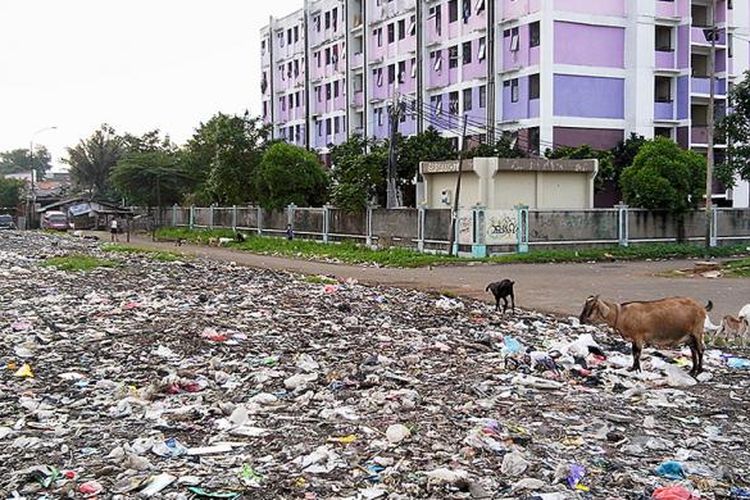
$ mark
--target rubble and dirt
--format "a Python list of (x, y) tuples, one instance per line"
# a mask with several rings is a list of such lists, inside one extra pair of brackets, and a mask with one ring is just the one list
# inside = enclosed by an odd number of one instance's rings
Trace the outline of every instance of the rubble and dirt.
[[(354, 282), (312, 283), (301, 276), (194, 259), (164, 263), (144, 254), (105, 255), (97, 242), (42, 233), (0, 233), (0, 359), (0, 492), (7, 498), (305, 498), (397, 499), (416, 498), (748, 498), (750, 471), (749, 374), (742, 354), (708, 350), (705, 373), (696, 381), (687, 375), (688, 351), (645, 351), (643, 373), (629, 373), (629, 346), (611, 332), (524, 310), (502, 316), (487, 304), (393, 288), (360, 286)], [(80, 254), (117, 260), (117, 266), (75, 273), (41, 265), (50, 257)]]

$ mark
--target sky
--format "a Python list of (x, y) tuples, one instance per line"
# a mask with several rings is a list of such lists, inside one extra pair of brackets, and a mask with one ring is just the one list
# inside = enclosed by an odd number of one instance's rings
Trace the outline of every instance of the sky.
[(65, 165), (60, 160), (65, 154), (65, 147), (74, 145), (104, 123), (114, 126), (117, 131), (138, 134), (159, 128), (179, 144), (189, 138), (196, 127), (217, 112), (260, 114), (260, 28), (267, 24), (270, 16), (281, 17), (302, 6), (302, 0), (275, 0), (271, 2), (254, 0), (0, 0), (0, 151), (28, 147), (36, 131), (52, 126), (58, 128), (37, 134), (33, 140), (50, 148), (56, 170)]

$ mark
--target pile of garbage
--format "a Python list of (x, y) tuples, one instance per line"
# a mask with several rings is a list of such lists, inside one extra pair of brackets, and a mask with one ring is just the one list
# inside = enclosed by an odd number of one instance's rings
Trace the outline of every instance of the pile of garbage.
[[(105, 254), (97, 242), (40, 234), (7, 233), (0, 235), (0, 409), (0, 492), (7, 498), (93, 497), (370, 499), (443, 498), (530, 498), (547, 500), (577, 498), (750, 498), (750, 390), (741, 355), (708, 350), (705, 373), (695, 380), (688, 376), (689, 351), (645, 351), (642, 373), (629, 373), (629, 346), (613, 334), (569, 320), (525, 311), (502, 316), (489, 305), (394, 288), (362, 286), (353, 282), (324, 283), (301, 276), (195, 259), (166, 262), (144, 254)], [(117, 260), (119, 265), (75, 273), (43, 265), (49, 257), (82, 254)]]

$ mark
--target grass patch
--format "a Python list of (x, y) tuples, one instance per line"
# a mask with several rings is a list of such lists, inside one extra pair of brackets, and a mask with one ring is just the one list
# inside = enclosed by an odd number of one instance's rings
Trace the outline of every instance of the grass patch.
[(319, 276), (312, 275), (304, 277), (304, 282), (311, 284), (326, 285), (331, 285), (339, 283), (337, 280), (324, 276)]
[(60, 270), (66, 271), (77, 272), (87, 271), (99, 268), (114, 268), (119, 264), (114, 261), (98, 258), (86, 255), (75, 254), (65, 256), (49, 258), (42, 265), (49, 267), (54, 267)]
[(490, 262), (501, 263), (546, 263), (619, 261), (638, 260), (658, 260), (682, 258), (717, 258), (749, 254), (746, 245), (739, 245), (716, 247), (708, 249), (701, 245), (689, 244), (669, 244), (651, 244), (626, 247), (610, 247), (573, 250), (575, 249), (547, 250), (533, 250), (526, 254), (517, 254), (498, 256), (489, 258)]
[(725, 263), (724, 269), (725, 275), (731, 277), (746, 278), (750, 278), (750, 259), (742, 259), (729, 262)]
[[(312, 259), (332, 259), (351, 264), (375, 264), (385, 267), (413, 268), (434, 265), (463, 264), (477, 262), (504, 264), (525, 263), (604, 262), (608, 261), (651, 260), (682, 258), (718, 258), (750, 254), (745, 245), (725, 246), (708, 249), (700, 245), (690, 244), (658, 244), (623, 247), (618, 246), (577, 250), (571, 249), (550, 250), (532, 249), (528, 254), (511, 254), (480, 259), (451, 257), (446, 255), (423, 254), (410, 249), (394, 248), (374, 250), (352, 242), (325, 244), (309, 240), (289, 240), (278, 238), (249, 235), (245, 243), (230, 243), (229, 247), (253, 253)], [(176, 241), (180, 239), (197, 244), (206, 244), (212, 239), (234, 237), (233, 231), (228, 229), (200, 230), (191, 230), (184, 228), (162, 228), (156, 232), (159, 239)]]
[(178, 260), (183, 260), (186, 258), (178, 253), (157, 250), (145, 249), (128, 245), (116, 244), (106, 244), (102, 246), (102, 250), (106, 252), (113, 253), (133, 255), (145, 255), (157, 261), (164, 262), (174, 262)]
[[(316, 241), (299, 239), (291, 241), (279, 238), (248, 235), (247, 241), (240, 243), (229, 243), (229, 247), (257, 254), (286, 256), (297, 258), (322, 259), (331, 259), (351, 264), (375, 264), (385, 267), (395, 267), (408, 268), (451, 263), (463, 263), (468, 260), (441, 255), (422, 254), (409, 249), (395, 248), (376, 250), (351, 242), (345, 242), (333, 244), (324, 244)], [(157, 238), (172, 241), (181, 239), (192, 243), (207, 244), (210, 239), (223, 238), (231, 238), (235, 235), (232, 230), (193, 230), (178, 228), (163, 228), (157, 231)]]

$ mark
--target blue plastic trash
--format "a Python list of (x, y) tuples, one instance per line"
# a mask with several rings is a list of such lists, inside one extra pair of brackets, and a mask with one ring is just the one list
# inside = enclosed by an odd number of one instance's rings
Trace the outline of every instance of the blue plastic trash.
[(727, 367), (735, 369), (750, 369), (750, 360), (742, 358), (732, 357), (727, 360)]
[(673, 461), (668, 461), (663, 463), (656, 469), (656, 473), (660, 476), (669, 479), (675, 480), (679, 480), (684, 479), (686, 475), (682, 466), (679, 462)]

